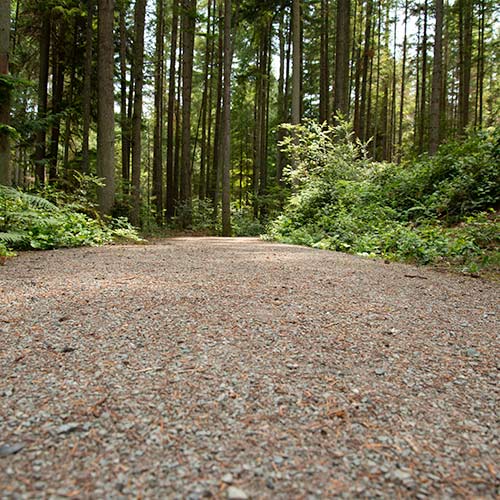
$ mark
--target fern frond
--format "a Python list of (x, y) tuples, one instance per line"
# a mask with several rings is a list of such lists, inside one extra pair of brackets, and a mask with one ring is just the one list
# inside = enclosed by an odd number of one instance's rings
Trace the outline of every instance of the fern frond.
[(52, 203), (44, 198), (40, 196), (34, 195), (20, 191), (14, 188), (0, 185), (0, 198), (15, 200), (19, 199), (32, 207), (47, 210), (57, 210), (57, 206)]
[(6, 245), (12, 245), (22, 243), (26, 241), (28, 236), (22, 233), (14, 232), (0, 232), (0, 242), (5, 244)]

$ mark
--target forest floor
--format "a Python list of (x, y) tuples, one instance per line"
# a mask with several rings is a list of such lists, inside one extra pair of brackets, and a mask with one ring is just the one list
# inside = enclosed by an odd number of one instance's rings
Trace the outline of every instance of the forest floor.
[(277, 498), (439, 497), (494, 498), (499, 494), (499, 443), (497, 422), (499, 283), (336, 253), (265, 242), (256, 239), (174, 238), (143, 246), (126, 245), (23, 253), (0, 269), (0, 485), (1, 498)]

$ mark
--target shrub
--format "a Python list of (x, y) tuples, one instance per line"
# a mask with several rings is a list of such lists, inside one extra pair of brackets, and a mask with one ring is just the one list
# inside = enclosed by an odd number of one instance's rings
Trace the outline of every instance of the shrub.
[(345, 124), (327, 128), (309, 121), (302, 125), (290, 127), (292, 132), (282, 146), (293, 162), (287, 176), (294, 189), (282, 214), (269, 224), (267, 231), (268, 238), (320, 248), (427, 264), (446, 261), (461, 266), (466, 270), (496, 261), (498, 254), (498, 222), (495, 213), (499, 203), (500, 183), (498, 166), (500, 137), (498, 130), (483, 131), (473, 134), (461, 143), (453, 143), (442, 146), (434, 157), (422, 156), (411, 164), (399, 165), (369, 162), (362, 144), (354, 140)]

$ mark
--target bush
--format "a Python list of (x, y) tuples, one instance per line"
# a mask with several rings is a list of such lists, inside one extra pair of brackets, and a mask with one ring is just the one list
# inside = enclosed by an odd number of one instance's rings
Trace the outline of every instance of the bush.
[(497, 129), (473, 134), (462, 143), (453, 143), (442, 146), (434, 157), (423, 156), (412, 164), (399, 165), (371, 162), (367, 159), (363, 145), (355, 141), (345, 125), (326, 128), (307, 121), (304, 125), (292, 127), (292, 134), (282, 145), (295, 166), (288, 171), (288, 178), (294, 189), (283, 213), (267, 227), (267, 237), (290, 243), (297, 243), (320, 248), (427, 264), (449, 262), (466, 270), (497, 261), (498, 253), (498, 220), (495, 213), (499, 203), (500, 184), (498, 164), (500, 136)]
[[(39, 195), (27, 193), (11, 188), (0, 186), (0, 249), (2, 253), (10, 252), (15, 249), (48, 249), (62, 247), (74, 247), (88, 245), (92, 246), (99, 245), (121, 238), (136, 241), (140, 240), (135, 230), (124, 219), (111, 219), (105, 222), (99, 218), (94, 218), (78, 209), (88, 209), (88, 206), (82, 207), (78, 201), (60, 207), (51, 201)], [(53, 198), (57, 197), (55, 193), (51, 193)]]

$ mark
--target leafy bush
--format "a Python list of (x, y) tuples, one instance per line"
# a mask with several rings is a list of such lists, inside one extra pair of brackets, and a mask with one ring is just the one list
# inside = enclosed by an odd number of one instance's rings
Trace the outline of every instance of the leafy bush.
[(398, 165), (372, 162), (367, 159), (363, 145), (355, 140), (345, 124), (327, 128), (311, 122), (292, 127), (292, 133), (282, 145), (292, 160), (293, 167), (288, 172), (288, 179), (294, 189), (283, 213), (267, 227), (267, 237), (291, 243), (305, 244), (313, 247), (429, 264), (447, 261), (468, 270), (495, 262), (498, 256), (499, 223), (495, 213), (499, 203), (500, 183), (498, 166), (500, 137), (499, 130), (484, 131), (473, 134), (463, 142), (444, 145), (434, 157), (423, 156), (413, 164)]
[[(27, 193), (0, 185), (0, 255), (12, 254), (13, 249), (48, 249), (60, 247), (73, 247), (87, 245), (93, 246), (110, 242), (118, 238), (124, 238), (136, 241), (140, 240), (135, 230), (124, 219), (112, 219), (106, 223), (99, 218), (93, 218), (78, 209), (89, 209), (88, 205), (83, 206), (77, 201), (60, 206), (39, 195)], [(63, 198), (67, 201), (66, 195), (59, 195), (58, 202)], [(57, 197), (54, 191), (52, 198)]]

